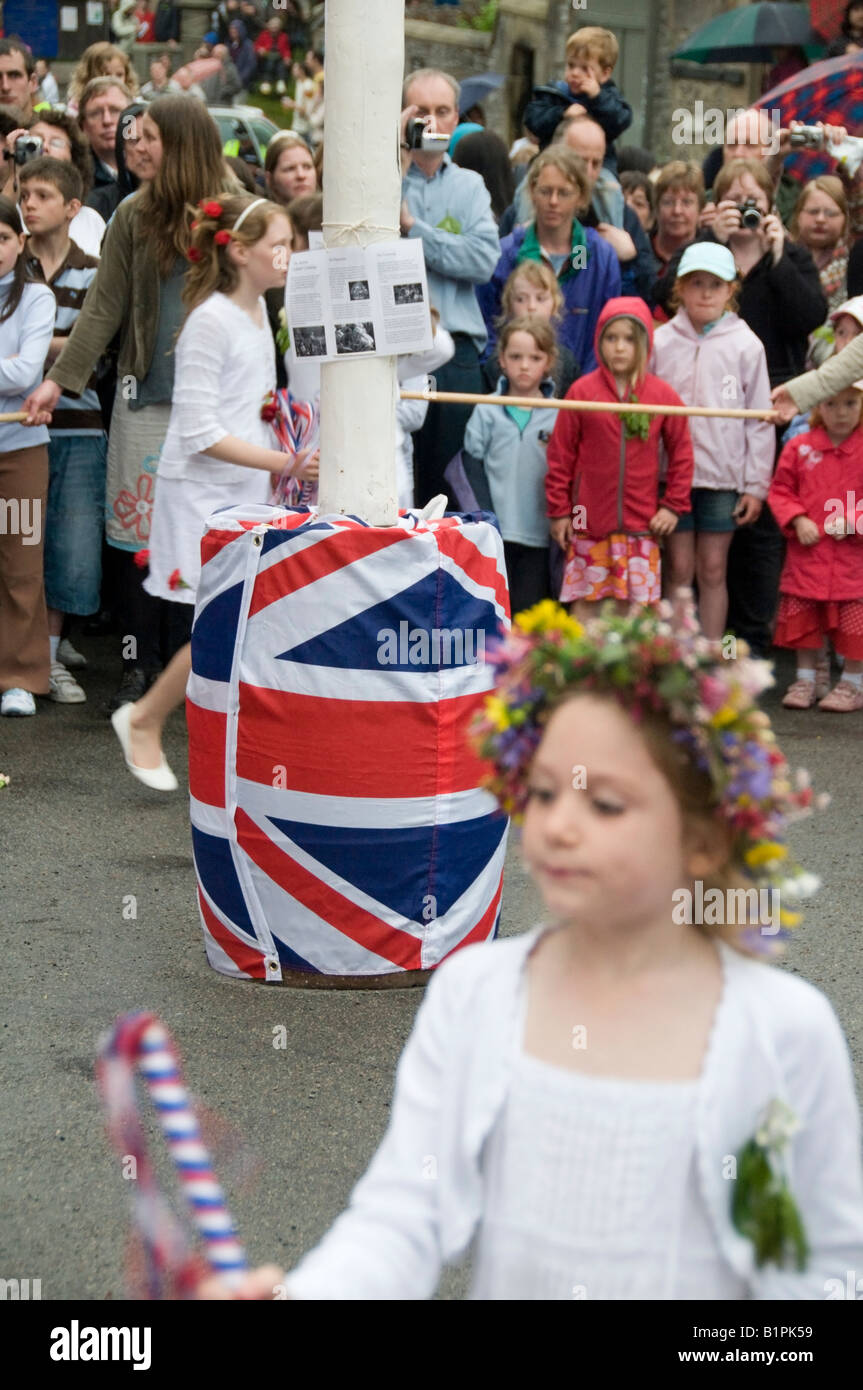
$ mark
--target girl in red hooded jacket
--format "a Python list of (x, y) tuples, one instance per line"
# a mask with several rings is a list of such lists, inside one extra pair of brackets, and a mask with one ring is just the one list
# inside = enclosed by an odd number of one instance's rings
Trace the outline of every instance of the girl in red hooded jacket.
[(817, 702), (821, 711), (850, 712), (863, 708), (863, 422), (863, 380), (820, 403), (810, 416), (811, 429), (790, 439), (782, 451), (768, 496), (770, 508), (789, 541), (780, 584), (781, 598), (774, 641), (777, 646), (797, 649), (797, 675), (782, 701), (787, 708), (807, 709), (816, 703), (816, 661), (826, 634), (844, 661), (843, 675), (833, 690)]
[[(646, 303), (634, 296), (609, 299), (599, 317), (594, 348), (600, 367), (573, 383), (565, 399), (634, 403), (632, 413), (559, 411), (547, 452), (546, 496), (552, 539), (567, 552), (560, 601), (574, 603), (583, 616), (589, 603), (611, 598), (627, 606), (633, 602), (653, 605), (660, 599), (661, 574), (658, 538), (672, 533), (680, 515), (689, 512), (694, 459), (687, 418), (680, 416), (638, 413), (637, 404), (682, 405), (681, 399), (669, 385), (646, 370), (652, 344), (653, 321)], [(660, 440), (664, 444), (668, 459), (665, 496), (659, 504)]]

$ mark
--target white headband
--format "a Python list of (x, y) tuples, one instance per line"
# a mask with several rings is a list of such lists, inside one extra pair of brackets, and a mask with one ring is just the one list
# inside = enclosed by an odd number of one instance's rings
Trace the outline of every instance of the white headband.
[(245, 207), (233, 225), (230, 231), (234, 232), (238, 230), (246, 218), (256, 207), (269, 201), (268, 199), (260, 197)]

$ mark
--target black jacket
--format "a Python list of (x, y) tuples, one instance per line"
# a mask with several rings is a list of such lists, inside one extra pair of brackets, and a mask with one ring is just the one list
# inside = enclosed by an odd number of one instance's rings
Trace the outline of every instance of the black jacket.
[(561, 81), (535, 88), (523, 114), (523, 124), (536, 137), (542, 150), (552, 141), (554, 134), (568, 107), (576, 103), (584, 107), (588, 115), (603, 128), (606, 138), (606, 152), (604, 163), (616, 175), (617, 164), (613, 141), (632, 123), (632, 109), (611, 78), (602, 83), (596, 97), (572, 93), (565, 82)]
[[(760, 339), (765, 349), (771, 387), (782, 384), (803, 372), (809, 334), (824, 322), (828, 313), (828, 304), (821, 288), (818, 270), (808, 249), (786, 238), (783, 255), (775, 267), (768, 251), (743, 280), (738, 311), (740, 316)], [(653, 287), (652, 302), (660, 306), (670, 315), (669, 300), (684, 247), (673, 256), (664, 274), (658, 278)], [(695, 240), (717, 242), (710, 229), (705, 229)]]

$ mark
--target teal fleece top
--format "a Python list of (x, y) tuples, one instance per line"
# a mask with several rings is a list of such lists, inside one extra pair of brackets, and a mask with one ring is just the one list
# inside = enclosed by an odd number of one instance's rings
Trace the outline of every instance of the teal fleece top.
[[(549, 543), (549, 525), (545, 499), (546, 447), (558, 414), (556, 409), (541, 408), (524, 411), (493, 405), (477, 405), (471, 414), (465, 435), (464, 449), (483, 463), (494, 509), (504, 540), (532, 547), (546, 547)], [(505, 395), (509, 392), (508, 378), (501, 376), (496, 394)], [(554, 383), (548, 379), (542, 383), (543, 396), (550, 397), (554, 394)]]

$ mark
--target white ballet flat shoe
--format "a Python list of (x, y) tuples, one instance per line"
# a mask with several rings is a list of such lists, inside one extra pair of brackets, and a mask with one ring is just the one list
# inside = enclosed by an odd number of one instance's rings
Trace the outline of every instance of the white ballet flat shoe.
[(126, 703), (111, 714), (111, 722), (122, 748), (127, 768), (138, 780), (151, 789), (167, 792), (177, 790), (179, 784), (175, 775), (162, 754), (160, 766), (151, 769), (138, 767), (132, 760), (130, 727), (131, 715), (134, 708), (134, 703)]

